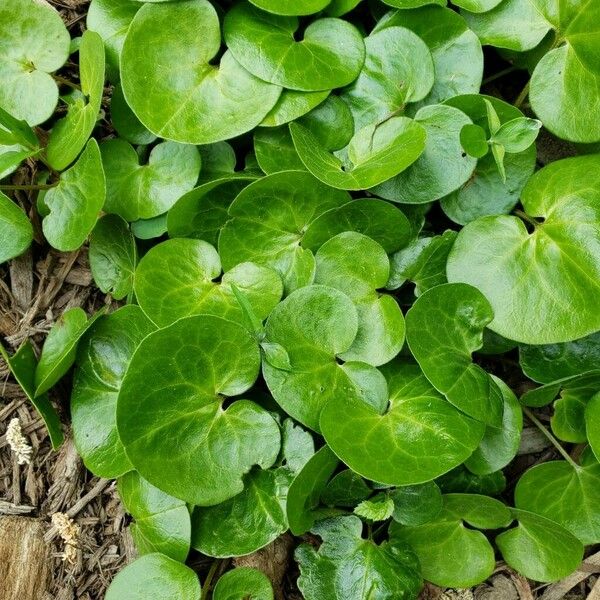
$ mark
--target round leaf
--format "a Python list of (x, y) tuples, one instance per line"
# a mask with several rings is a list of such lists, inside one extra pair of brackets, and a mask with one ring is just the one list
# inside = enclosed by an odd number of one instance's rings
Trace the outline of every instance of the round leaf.
[(483, 128), (478, 125), (472, 124), (468, 124), (463, 126), (460, 133), (460, 140), (462, 148), (471, 156), (477, 158), (482, 158), (488, 153), (489, 149), (486, 132)]
[(239, 567), (227, 572), (219, 578), (213, 592), (213, 600), (274, 600), (273, 591), (271, 583), (268, 577), (261, 571), (257, 569), (248, 567)]
[(252, 4), (261, 9), (274, 14), (291, 16), (302, 15), (307, 15), (319, 12), (329, 4), (330, 0), (251, 0)]
[(2, 244), (0, 247), (0, 264), (22, 254), (30, 245), (33, 239), (33, 228), (27, 216), (20, 207), (4, 194), (0, 191), (0, 239), (2, 239)]

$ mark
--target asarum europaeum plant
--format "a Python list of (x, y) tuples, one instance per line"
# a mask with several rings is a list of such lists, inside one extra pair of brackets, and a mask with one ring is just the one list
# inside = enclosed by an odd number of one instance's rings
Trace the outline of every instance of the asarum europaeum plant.
[[(586, 546), (600, 543), (600, 155), (593, 153), (600, 138), (600, 3), (580, 0), (344, 0), (169, 1), (91, 0), (85, 34), (72, 40), (57, 12), (43, 0), (6, 0), (0, 7), (0, 176), (7, 179), (23, 162), (36, 165), (33, 185), (0, 185), (15, 198), (0, 194), (0, 262), (16, 257), (32, 244), (32, 213), (49, 245), (68, 252), (88, 243), (90, 268), (99, 290), (126, 304), (110, 314), (68, 310), (49, 333), (39, 360), (29, 342), (4, 359), (46, 422), (53, 446), (60, 446), (64, 432), (47, 392), (76, 363), (71, 402), (72, 432), (84, 463), (96, 475), (116, 479), (141, 558), (116, 575), (107, 600), (159, 599), (200, 600), (199, 578), (185, 563), (191, 548), (218, 559), (256, 552), (286, 532), (318, 535), (322, 544), (299, 543), (294, 553), (300, 572), (298, 587), (307, 600), (415, 599), (425, 581), (452, 587), (471, 587), (491, 576), (499, 557), (520, 574), (541, 583), (561, 579), (579, 567)], [(527, 469), (509, 494), (503, 472), (519, 452), (524, 416), (544, 433), (560, 458)], [(260, 571), (240, 567), (201, 585), (215, 600), (274, 597), (270, 583)], [(578, 144), (579, 155), (536, 168), (536, 138), (541, 125), (556, 136)], [(491, 79), (532, 75), (514, 104), (480, 92), (484, 66)], [(28, 190), (31, 204), (16, 204), (16, 188)], [(549, 406), (549, 427), (535, 409)], [(518, 399), (502, 377), (524, 392)], [(505, 72), (499, 55), (513, 64)]]

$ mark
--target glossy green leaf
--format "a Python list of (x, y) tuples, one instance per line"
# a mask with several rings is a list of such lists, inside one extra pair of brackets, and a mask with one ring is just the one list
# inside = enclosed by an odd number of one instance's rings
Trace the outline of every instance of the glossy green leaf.
[(479, 446), (475, 451), (465, 462), (468, 469), (479, 475), (490, 474), (503, 468), (509, 464), (516, 455), (520, 445), (523, 422), (522, 410), (516, 397), (509, 387), (500, 379), (492, 375), (492, 379), (497, 385), (502, 395), (504, 404), (502, 425), (498, 427), (489, 424)]
[(354, 516), (329, 519), (316, 524), (312, 531), (324, 540), (318, 550), (306, 543), (299, 546), (294, 555), (300, 567), (298, 586), (306, 600), (362, 600), (370, 596), (380, 598), (413, 598), (417, 596), (422, 586), (418, 562), (413, 552), (403, 544), (392, 541), (379, 544), (362, 538), (362, 524), (359, 518)]
[(254, 147), (258, 163), (261, 169), (267, 174), (277, 173), (282, 171), (297, 170), (304, 170), (304, 165), (297, 154), (287, 124), (276, 128), (260, 128), (254, 131)]
[(486, 475), (476, 475), (467, 470), (464, 466), (459, 466), (446, 474), (436, 479), (436, 482), (444, 493), (467, 493), (497, 496), (506, 488), (507, 483), (506, 478), (501, 470), (494, 473)]
[(274, 14), (291, 16), (302, 15), (307, 15), (319, 12), (329, 4), (330, 0), (251, 0), (252, 4), (261, 9)]
[(493, 309), (493, 319), (489, 324), (490, 329), (510, 339), (529, 344), (542, 344), (571, 341), (600, 329), (600, 313), (591, 306), (588, 300), (600, 287), (600, 211), (597, 192), (593, 184), (600, 160), (597, 154), (553, 162), (531, 178), (523, 192), (521, 199), (528, 220), (536, 222), (530, 234), (521, 218), (511, 216), (485, 217), (469, 224), (460, 232), (449, 256), (447, 271), (449, 281), (461, 281), (477, 287), (488, 299)]
[[(176, 2), (144, 5), (135, 16), (128, 31), (123, 48), (121, 63), (123, 89), (128, 103), (142, 123), (159, 137), (190, 144), (206, 144), (234, 137), (250, 130), (259, 124), (275, 104), (281, 92), (281, 88), (258, 79), (240, 65), (229, 50), (222, 56), (218, 67), (210, 64), (219, 51), (221, 36), (217, 13), (208, 0), (192, 0), (184, 3)], [(175, 39), (170, 35), (173, 23), (178, 23), (179, 27)]]
[[(220, 281), (213, 281), (221, 277), (221, 266), (219, 256), (215, 248), (203, 240), (187, 239), (172, 239), (153, 247), (141, 260), (135, 274), (134, 288), (140, 306), (151, 320), (161, 327), (168, 325), (183, 317), (200, 314), (210, 314), (245, 324), (245, 317), (233, 289), (234, 284), (246, 296), (253, 311), (262, 322), (280, 301), (283, 291), (281, 279), (273, 269), (252, 263), (240, 263), (224, 274)], [(179, 268), (171, 268), (177, 263)]]
[(345, 232), (335, 236), (321, 246), (316, 254), (316, 264), (315, 283), (335, 288), (343, 292), (354, 301), (358, 314), (358, 332), (350, 348), (338, 356), (345, 361), (360, 361), (376, 366), (387, 363), (398, 354), (404, 343), (404, 318), (395, 298), (377, 291), (386, 285), (389, 277), (389, 260), (384, 248), (373, 240), (357, 232)]
[(227, 572), (220, 577), (215, 586), (213, 592), (213, 600), (273, 600), (274, 597), (271, 582), (267, 576), (261, 571), (257, 569), (249, 567), (238, 567)]
[(55, 248), (62, 251), (75, 251), (82, 245), (94, 227), (105, 201), (106, 191), (105, 178), (99, 148), (95, 139), (90, 139), (82, 153), (72, 167), (62, 173), (58, 184), (45, 193), (44, 202), (49, 211), (42, 224), (44, 234), (49, 243)]
[[(499, 501), (488, 497), (470, 494), (451, 494), (443, 496), (443, 509), (434, 520), (418, 526), (403, 526), (394, 522), (390, 527), (390, 539), (408, 544), (418, 556), (423, 577), (436, 585), (461, 588), (474, 586), (482, 582), (492, 574), (495, 566), (495, 559), (492, 547), (484, 534), (474, 529), (494, 529), (507, 526), (512, 520), (510, 510)], [(472, 526), (467, 528), (465, 524)]]
[(128, 221), (155, 217), (167, 211), (185, 193), (190, 191), (196, 183), (202, 165), (197, 149), (190, 145), (184, 145), (171, 142), (163, 142), (153, 147), (146, 164), (140, 166), (139, 157), (134, 148), (124, 140), (114, 139), (102, 143), (101, 147), (102, 159), (106, 176), (107, 193), (105, 211), (119, 215)]
[(471, 156), (477, 158), (483, 158), (488, 153), (489, 149), (486, 131), (478, 125), (474, 124), (467, 124), (460, 130), (460, 140), (462, 148)]
[(515, 489), (515, 503), (516, 507), (548, 518), (560, 524), (577, 537), (585, 545), (597, 543), (600, 538), (600, 467), (597, 463), (585, 467), (573, 466), (565, 461), (550, 461), (531, 468), (522, 475)]
[(434, 387), (443, 394), (455, 406), (472, 417), (489, 425), (501, 426), (504, 401), (498, 384), (478, 365), (473, 362), (470, 354), (481, 347), (483, 330), (492, 320), (493, 314), (490, 304), (479, 291), (469, 285), (445, 284), (430, 289), (419, 297), (406, 316), (407, 341), (413, 355)]
[(0, 138), (3, 144), (10, 144), (14, 143), (20, 146), (34, 150), (38, 150), (40, 146), (38, 138), (33, 129), (29, 126), (25, 120), (16, 118), (4, 109), (0, 108), (0, 132), (2, 135)]
[(143, 339), (156, 328), (137, 305), (128, 305), (98, 320), (79, 344), (76, 370), (70, 404), (72, 424), (75, 444), (87, 468), (96, 475), (107, 478), (119, 477), (133, 468), (126, 454), (117, 432), (116, 415), (117, 397), (124, 376), (132, 356)]
[(358, 5), (363, 0), (331, 0), (331, 2), (326, 6), (325, 11), (329, 16), (338, 17), (343, 15), (350, 11)]
[(316, 521), (322, 516), (318, 510), (320, 498), (339, 463), (338, 459), (328, 446), (324, 445), (321, 449), (314, 454), (307, 462), (291, 483), (287, 498), (286, 509), (290, 531), (295, 535), (302, 535), (311, 529)]
[[(117, 408), (118, 431), (129, 458), (142, 477), (168, 494), (198, 505), (210, 505), (225, 501), (243, 490), (242, 476), (255, 464), (265, 468), (273, 464), (279, 451), (280, 439), (278, 426), (266, 411), (249, 400), (238, 400), (224, 409), (222, 405), (226, 397), (240, 395), (253, 385), (259, 373), (260, 355), (256, 341), (242, 326), (218, 317), (200, 315), (183, 319), (146, 337), (135, 352), (121, 386)], [(168, 471), (164, 469), (163, 457), (168, 455), (171, 467)]]
[(597, 460), (600, 455), (600, 393), (597, 393), (592, 396), (587, 404), (585, 409), (586, 431), (590, 445)]
[(105, 600), (163, 600), (167, 598), (176, 598), (180, 600), (200, 600), (201, 594), (200, 584), (196, 574), (192, 569), (162, 554), (155, 553), (143, 556), (127, 566), (116, 575), (106, 594)]
[(442, 198), (464, 184), (471, 176), (477, 163), (476, 159), (466, 154), (462, 147), (460, 136), (463, 127), (471, 123), (469, 117), (458, 109), (445, 105), (432, 105), (420, 109), (415, 116), (415, 122), (421, 124), (426, 132), (425, 149), (416, 161), (404, 171), (373, 189), (373, 193), (387, 199), (407, 204), (427, 203)]
[(519, 363), (524, 373), (531, 379), (540, 383), (550, 383), (557, 380), (581, 374), (594, 369), (600, 365), (600, 331), (575, 341), (559, 344), (551, 344), (538, 346), (522, 345), (519, 349)]
[(187, 237), (204, 240), (216, 247), (221, 228), (226, 224), (229, 219), (228, 209), (235, 198), (246, 186), (257, 178), (252, 176), (242, 177), (230, 177), (226, 176), (203, 184), (193, 189), (181, 196), (168, 212), (167, 221), (168, 230), (170, 237)]
[(550, 582), (562, 579), (577, 569), (583, 557), (583, 546), (576, 537), (558, 524), (544, 517), (524, 510), (512, 509), (513, 514), (518, 521), (518, 526), (497, 536), (496, 543), (504, 559), (508, 565), (530, 579), (542, 582)]
[(410, 485), (426, 482), (462, 463), (475, 450), (484, 433), (484, 426), (461, 413), (446, 401), (430, 384), (416, 365), (397, 360), (382, 367), (389, 389), (389, 402), (380, 410), (364, 401), (339, 394), (332, 397), (322, 410), (320, 424), (325, 439), (335, 453), (357, 473), (368, 479), (391, 485)]
[(97, 312), (89, 321), (83, 309), (76, 307), (65, 311), (55, 323), (45, 339), (40, 358), (35, 370), (35, 396), (37, 397), (45, 393), (63, 377), (75, 362), (77, 346), (80, 339), (102, 313), (102, 311)]
[(67, 115), (55, 123), (51, 132), (46, 150), (48, 162), (53, 169), (61, 171), (73, 162), (85, 145), (96, 124), (101, 105), (104, 90), (105, 60), (104, 46), (101, 36), (91, 31), (85, 31), (82, 37), (79, 53), (79, 70), (81, 91), (74, 91), (67, 103), (68, 107)]
[(285, 461), (285, 465), (296, 475), (310, 459), (313, 455), (315, 451), (314, 442), (311, 434), (299, 425), (295, 424), (293, 420), (288, 418), (284, 420), (282, 428), (282, 454)]
[(319, 91), (342, 87), (350, 83), (357, 77), (365, 58), (364, 42), (358, 30), (349, 22), (337, 19), (327, 18), (315, 20), (303, 31), (302, 41), (296, 41), (294, 35), (300, 24), (296, 17), (284, 17), (263, 12), (247, 3), (240, 3), (227, 13), (223, 28), (225, 42), (237, 61), (251, 73), (262, 80), (291, 89), (302, 91)]
[(122, 85), (114, 85), (110, 103), (110, 114), (114, 128), (121, 138), (133, 144), (150, 144), (156, 140), (156, 136), (150, 132), (142, 125), (129, 106), (126, 101), (123, 94)]
[(483, 13), (487, 12), (491, 10), (503, 1), (501, 0), (456, 0), (454, 4), (465, 10), (476, 13)]
[(366, 499), (372, 494), (372, 490), (363, 478), (356, 474), (350, 469), (345, 469), (334, 476), (327, 484), (321, 495), (321, 502), (326, 505), (331, 507), (335, 506), (353, 508), (360, 502)]
[(503, 146), (506, 152), (513, 153), (523, 152), (534, 143), (542, 124), (539, 120), (524, 117), (520, 117), (502, 124), (500, 127), (493, 135), (490, 141)]
[(68, 58), (70, 38), (69, 34), (58, 12), (48, 3), (35, 0), (12, 0), (3, 4), (0, 10), (0, 37), (3, 41), (0, 51), (0, 107), (18, 119), (24, 120), (31, 126), (45, 122), (52, 114), (58, 101), (58, 87), (50, 74), (62, 67)]
[(579, 394), (582, 391), (587, 390), (589, 399), (594, 388), (600, 380), (600, 370), (594, 370), (582, 374), (566, 377), (527, 391), (521, 396), (520, 401), (524, 406), (539, 407), (547, 405), (555, 399), (560, 391), (563, 395), (571, 391), (575, 394)]
[(142, 240), (148, 240), (162, 237), (163, 235), (167, 233), (167, 212), (149, 219), (140, 219), (131, 223), (130, 224), (130, 228), (135, 237)]
[(306, 92), (284, 89), (276, 103), (260, 124), (260, 126), (269, 127), (274, 127), (288, 123), (306, 114), (320, 104), (329, 96), (330, 90), (311, 92)]
[(392, 516), (394, 509), (394, 502), (386, 493), (380, 493), (373, 497), (363, 501), (355, 507), (354, 514), (368, 521), (375, 522), (385, 521)]
[(256, 469), (244, 478), (244, 490), (230, 499), (215, 506), (197, 507), (192, 515), (192, 546), (197, 550), (209, 556), (218, 557), (242, 556), (256, 551), (270, 543), (287, 530), (288, 526), (285, 508), (286, 498), (292, 477), (291, 473), (286, 467), (268, 470)]
[(356, 132), (346, 149), (340, 151), (341, 159), (327, 151), (318, 142), (314, 135), (307, 129), (297, 123), (289, 124), (296, 149), (301, 159), (309, 171), (317, 178), (334, 188), (353, 190), (370, 188), (398, 174), (415, 162), (425, 149), (426, 129), (420, 124), (405, 117), (393, 117), (381, 123), (366, 126)]
[(357, 131), (363, 127), (377, 123), (401, 111), (407, 103), (422, 100), (431, 90), (434, 80), (434, 67), (430, 51), (424, 41), (407, 28), (391, 26), (375, 32), (365, 38), (366, 56), (364, 65), (357, 79), (341, 95), (352, 111)]
[(33, 239), (33, 228), (27, 216), (17, 203), (14, 202), (0, 191), (0, 238), (2, 242), (0, 246), (0, 264), (20, 255), (25, 252), (30, 245)]
[(42, 418), (46, 426), (53, 449), (56, 450), (62, 443), (64, 438), (59, 417), (47, 394), (40, 396), (35, 396), (35, 374), (37, 362), (31, 341), (26, 340), (13, 355), (9, 356), (4, 347), (0, 343), (0, 353), (11, 373), (39, 414)]
[(137, 260), (137, 251), (134, 238), (126, 222), (117, 215), (105, 215), (97, 223), (90, 237), (89, 250), (88, 256), (91, 270), (96, 286), (105, 293), (110, 293), (115, 300), (119, 300), (130, 294), (133, 288), (133, 276)]
[(313, 253), (302, 246), (303, 236), (309, 224), (326, 211), (346, 205), (351, 198), (347, 193), (329, 188), (306, 172), (297, 171), (273, 174), (253, 183), (241, 191), (229, 209), (230, 220), (224, 225), (219, 238), (219, 251), (223, 266), (227, 270), (242, 262), (249, 261), (270, 266), (276, 269), (282, 277), (287, 292), (312, 282), (314, 278), (315, 263)]
[(398, 487), (391, 495), (394, 504), (393, 519), (397, 522), (407, 525), (414, 526), (423, 524), (435, 519), (442, 509), (443, 504), (441, 492), (439, 488), (435, 482), (431, 481), (420, 485)]
[(138, 552), (142, 555), (159, 552), (177, 561), (184, 562), (189, 554), (191, 535), (191, 524), (189, 511), (185, 503), (166, 494), (150, 484), (141, 477), (135, 471), (131, 471), (118, 480), (118, 492), (125, 508), (136, 521), (130, 528)]

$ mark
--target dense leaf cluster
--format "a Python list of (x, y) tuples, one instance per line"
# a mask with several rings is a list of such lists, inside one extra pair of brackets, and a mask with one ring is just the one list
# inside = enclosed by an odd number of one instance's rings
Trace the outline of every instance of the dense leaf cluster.
[[(85, 34), (73, 40), (53, 7), (40, 0), (11, 0), (0, 5), (0, 177), (7, 178), (24, 161), (37, 161), (37, 209), (46, 241), (57, 250), (73, 251), (89, 241), (89, 261), (95, 284), (125, 305), (110, 314), (68, 310), (50, 332), (38, 361), (29, 342), (4, 359), (47, 425), (56, 448), (64, 436), (47, 392), (76, 364), (71, 403), (74, 440), (86, 466), (96, 475), (116, 479), (141, 558), (117, 575), (106, 598), (200, 600), (201, 584), (185, 562), (192, 548), (216, 559), (251, 554), (286, 532), (319, 536), (296, 547), (298, 586), (307, 600), (415, 599), (425, 580), (451, 588), (477, 585), (492, 574), (498, 556), (524, 576), (543, 583), (560, 579), (578, 568), (586, 545), (600, 543), (600, 155), (593, 153), (600, 138), (600, 4), (587, 0), (338, 0), (242, 0), (235, 4), (205, 0), (91, 0)], [(562, 459), (534, 465), (520, 477), (513, 494), (506, 494), (503, 470), (519, 452), (524, 415), (548, 437)], [(492, 46), (490, 65), (501, 56), (532, 76), (515, 104), (480, 92), (484, 67), (483, 45)], [(0, 193), (0, 262), (24, 253), (35, 235), (31, 220), (13, 200)], [(274, 598), (269, 580), (255, 569), (239, 568), (203, 585), (218, 600)], [(536, 138), (542, 125), (558, 137), (579, 144), (580, 155), (536, 169)], [(536, 382), (519, 399), (505, 381), (505, 354), (518, 353), (521, 376)], [(78, 63), (78, 83), (56, 74), (68, 61)], [(549, 430), (534, 410), (551, 405)]]

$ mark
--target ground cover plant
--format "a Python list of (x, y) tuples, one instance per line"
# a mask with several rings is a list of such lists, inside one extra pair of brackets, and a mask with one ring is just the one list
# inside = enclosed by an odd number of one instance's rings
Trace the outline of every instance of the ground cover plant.
[[(533, 582), (549, 583), (569, 576), (600, 537), (600, 156), (600, 4), (584, 0), (219, 0), (91, 0), (83, 35), (72, 38), (55, 9), (43, 0), (6, 0), (0, 8), (0, 262), (45, 245), (66, 253), (86, 247), (95, 286), (120, 304), (116, 310), (67, 309), (51, 330), (38, 357), (28, 340), (16, 349), (0, 348), (10, 371), (44, 421), (55, 450), (64, 442), (67, 420), (84, 465), (97, 476), (115, 480), (140, 557), (115, 576), (106, 599), (265, 600), (281, 594), (261, 570), (245, 567), (226, 570), (227, 559), (253, 554), (283, 536), (294, 536), (294, 579), (305, 600), (417, 599), (425, 582), (454, 589), (475, 586), (491, 576), (499, 559)], [(538, 428), (552, 450), (529, 468), (517, 466), (524, 422)], [(537, 138), (541, 130), (575, 146), (577, 155), (536, 167)], [(69, 411), (52, 401), (52, 389), (73, 371)], [(198, 553), (214, 559), (209, 571), (197, 574), (189, 557)]]

